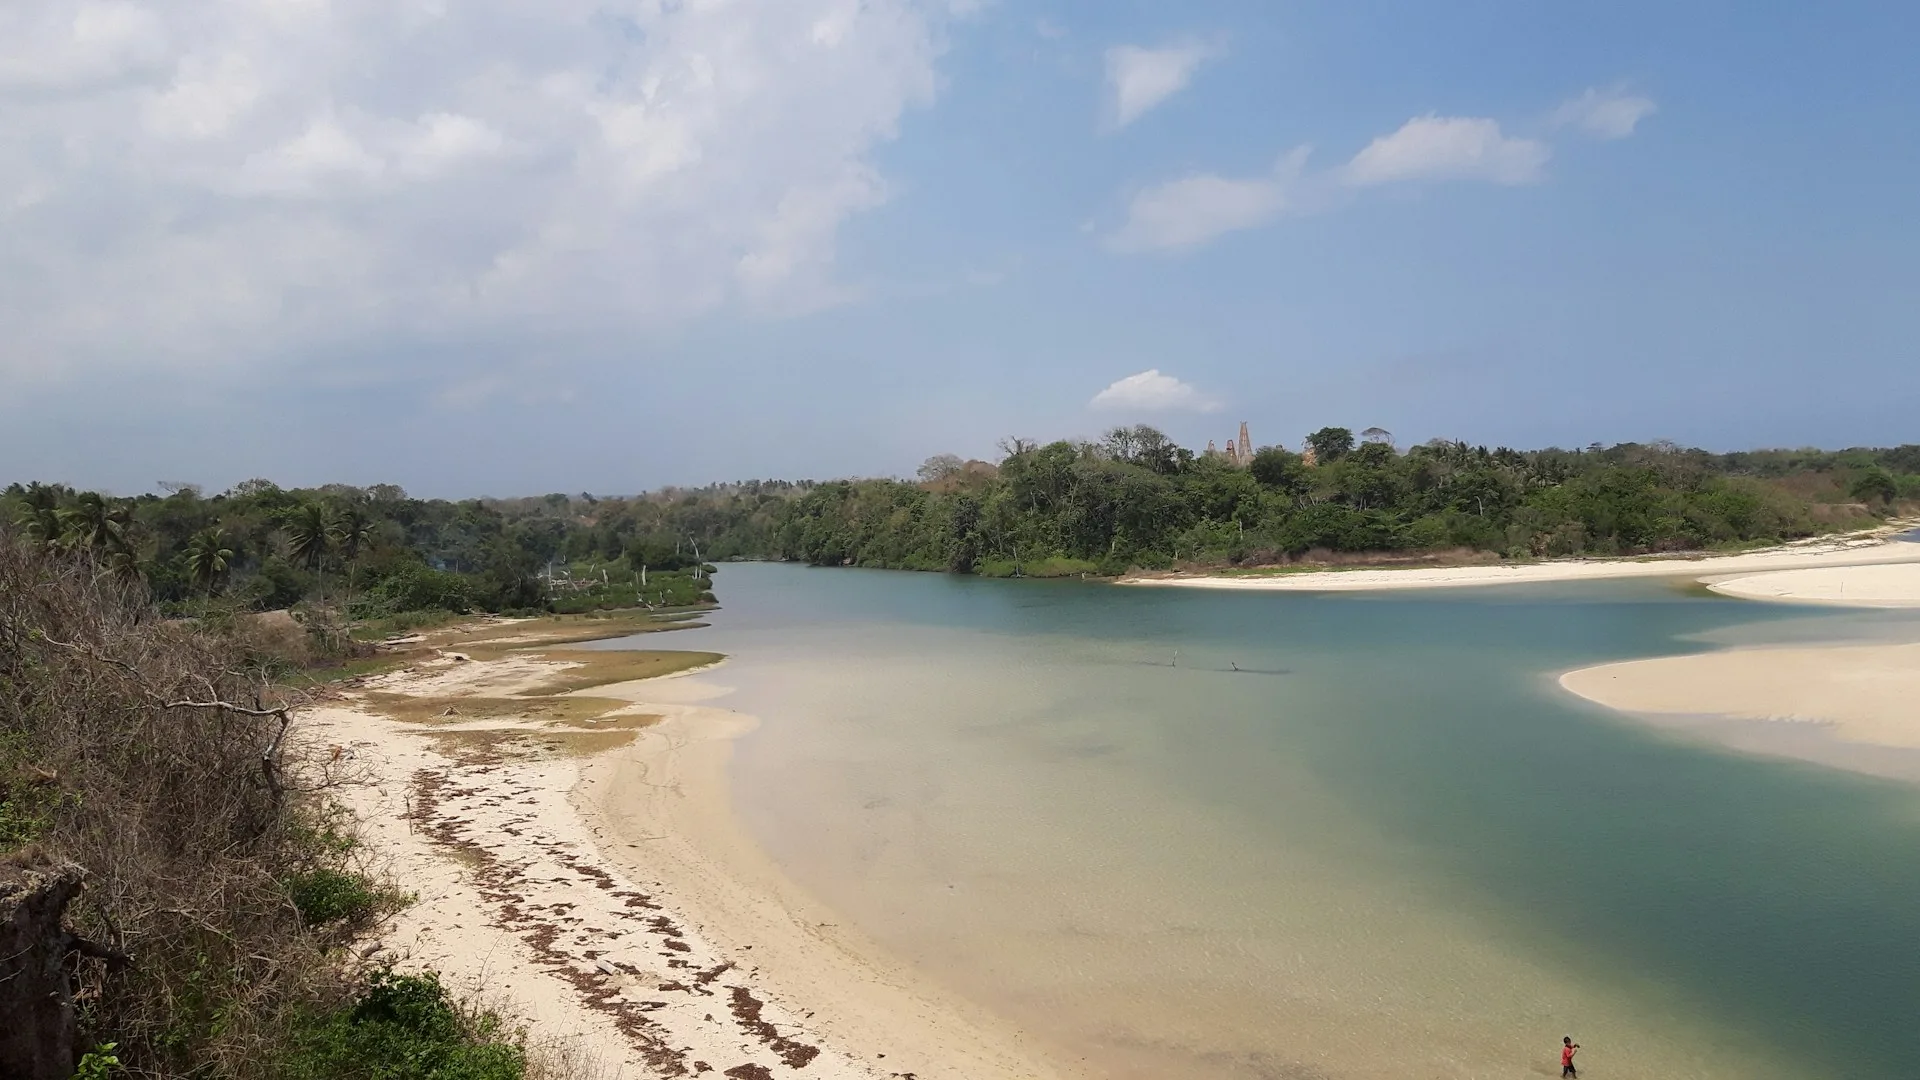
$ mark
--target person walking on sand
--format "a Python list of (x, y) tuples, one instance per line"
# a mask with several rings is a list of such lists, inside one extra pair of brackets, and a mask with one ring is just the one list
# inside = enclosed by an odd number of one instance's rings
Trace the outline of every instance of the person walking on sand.
[(1563, 1046), (1561, 1052), (1562, 1078), (1572, 1077), (1577, 1079), (1578, 1075), (1574, 1062), (1575, 1055), (1580, 1045), (1573, 1042), (1570, 1035), (1563, 1037)]

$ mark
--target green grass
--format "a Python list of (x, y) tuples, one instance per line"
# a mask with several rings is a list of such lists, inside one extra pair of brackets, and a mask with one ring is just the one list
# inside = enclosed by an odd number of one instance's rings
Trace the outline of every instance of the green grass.
[(459, 619), (467, 617), (448, 611), (409, 611), (381, 617), (357, 621), (352, 627), (350, 633), (356, 641), (378, 641), (423, 630), (437, 629)]

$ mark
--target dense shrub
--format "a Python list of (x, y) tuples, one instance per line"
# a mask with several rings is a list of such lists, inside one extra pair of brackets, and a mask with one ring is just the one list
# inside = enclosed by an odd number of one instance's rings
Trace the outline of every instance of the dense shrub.
[[(0, 526), (0, 857), (0, 871), (21, 880), (85, 882), (57, 923), (33, 938), (51, 957), (0, 956), (0, 984), (61, 969), (69, 930), (89, 943), (70, 978), (80, 1010), (61, 1007), (34, 1019), (37, 1045), (93, 1048), (88, 1074), (265, 1080), (276, 1075), (298, 1021), (354, 996), (338, 950), (347, 933), (397, 899), (358, 873), (352, 849), (307, 781), (322, 767), (285, 738), (291, 702), (261, 674), (268, 668), (234, 632), (253, 620), (159, 619), (137, 579), (105, 571), (86, 557), (23, 539)], [(509, 1077), (518, 1051), (491, 1049), (474, 1055), (489, 1071), (392, 1073), (370, 1058), (365, 1069), (303, 1075)]]
[(358, 1000), (332, 1011), (308, 1016), (297, 1025), (292, 1044), (277, 1073), (286, 1080), (522, 1080), (527, 1066), (526, 1052), (518, 1040), (510, 1037), (493, 1017), (461, 1010), (433, 974), (406, 975), (385, 971), (375, 974)]
[(466, 577), (455, 573), (436, 570), (420, 564), (407, 564), (394, 569), (374, 582), (354, 604), (353, 611), (357, 618), (378, 618), (408, 612), (444, 611), (459, 614), (469, 612), (474, 606), (473, 589)]

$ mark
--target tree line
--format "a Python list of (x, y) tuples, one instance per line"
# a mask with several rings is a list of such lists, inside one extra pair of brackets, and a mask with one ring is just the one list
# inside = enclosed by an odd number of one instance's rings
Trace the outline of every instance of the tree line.
[(1439, 440), (1400, 450), (1386, 431), (1326, 427), (1307, 436), (1302, 454), (1274, 445), (1257, 450), (1246, 467), (1181, 447), (1151, 426), (1115, 428), (1097, 441), (1007, 441), (997, 466), (967, 468), (948, 454), (928, 460), (919, 481), (849, 480), (813, 486), (787, 503), (776, 531), (772, 555), (822, 565), (857, 565), (1004, 575), (1112, 574), (1185, 565), (1279, 564), (1315, 556), (1467, 550), (1515, 559), (1723, 549), (1870, 525), (1920, 497), (1920, 448), (1715, 453), (1663, 443), (1523, 451)]
[[(124, 497), (44, 483), (15, 483), (0, 493), (0, 529), (9, 525), (33, 544), (85, 556), (100, 572), (143, 584), (163, 611), (175, 614), (219, 606), (260, 611), (320, 603), (365, 619), (417, 610), (520, 612), (636, 603), (675, 606), (710, 600), (711, 560), (765, 553), (775, 510), (797, 486), (773, 481), (661, 492), (624, 499), (562, 494), (520, 499), (455, 501), (412, 498), (399, 486), (288, 488), (257, 478), (211, 496), (190, 485), (169, 485), (164, 492)], [(549, 581), (585, 582), (589, 577), (619, 583), (620, 589), (555, 592)]]
[[(163, 610), (178, 612), (212, 600), (258, 611), (325, 601), (362, 618), (429, 610), (531, 611), (710, 600), (712, 564), (738, 558), (998, 575), (1120, 574), (1132, 569), (1279, 564), (1319, 557), (1359, 558), (1449, 551), (1512, 559), (1724, 549), (1866, 526), (1920, 502), (1920, 448), (1750, 451), (1722, 454), (1661, 443), (1524, 451), (1438, 439), (1402, 450), (1385, 430), (1325, 427), (1306, 437), (1301, 454), (1276, 445), (1259, 449), (1243, 467), (1184, 447), (1149, 425), (1114, 428), (1096, 441), (1007, 439), (995, 463), (942, 454), (928, 459), (916, 479), (760, 480), (615, 497), (559, 493), (511, 499), (418, 500), (397, 486), (289, 488), (254, 479), (212, 496), (184, 484), (127, 499), (43, 483), (15, 484), (0, 494), (0, 518), (38, 543), (86, 552), (103, 572), (142, 581)], [(557, 592), (548, 582), (559, 577), (583, 588)]]

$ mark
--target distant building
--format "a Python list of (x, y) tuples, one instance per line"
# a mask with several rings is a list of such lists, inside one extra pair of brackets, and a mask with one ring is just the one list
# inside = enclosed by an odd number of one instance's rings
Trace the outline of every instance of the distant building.
[(1251, 463), (1254, 452), (1247, 423), (1243, 421), (1240, 425), (1237, 437), (1229, 439), (1224, 452), (1218, 450), (1212, 439), (1208, 443), (1205, 456), (1209, 458), (1224, 459), (1229, 465), (1239, 468), (1247, 468)]

